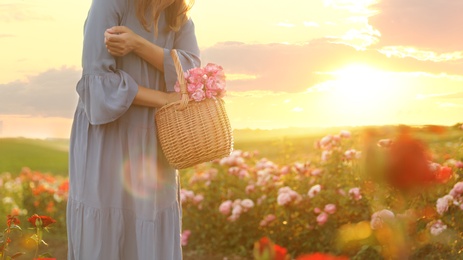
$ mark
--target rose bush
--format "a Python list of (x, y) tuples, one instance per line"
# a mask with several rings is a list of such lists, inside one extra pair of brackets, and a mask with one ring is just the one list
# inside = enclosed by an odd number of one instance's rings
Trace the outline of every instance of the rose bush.
[[(426, 255), (441, 259), (460, 258), (463, 245), (463, 161), (463, 142), (460, 129), (454, 129), (447, 135), (437, 134), (426, 129), (406, 129), (384, 128), (361, 131), (330, 133), (317, 139), (312, 148), (296, 152), (305, 153), (301, 160), (288, 162), (288, 153), (296, 151), (292, 149), (275, 152), (278, 156), (266, 158), (258, 153), (236, 150), (228, 157), (181, 171), (182, 188), (179, 194), (183, 209), (183, 222), (182, 243), (185, 252), (194, 252), (198, 255), (205, 254), (236, 255), (251, 258), (256, 245), (264, 236), (292, 259), (309, 259), (320, 256), (359, 259), (380, 259), (394, 257), (421, 259)], [(36, 213), (40, 216), (47, 215), (58, 221), (53, 225), (56, 231), (65, 234), (65, 210), (68, 188), (68, 179), (37, 172), (24, 168), (17, 177), (7, 173), (0, 175), (0, 223), (5, 223), (7, 215), (17, 215), (21, 222), (27, 222), (26, 216)]]

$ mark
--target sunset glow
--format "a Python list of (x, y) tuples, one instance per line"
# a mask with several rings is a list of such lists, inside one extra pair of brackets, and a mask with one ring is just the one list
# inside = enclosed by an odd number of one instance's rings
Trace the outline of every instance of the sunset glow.
[[(425, 0), (421, 6), (413, 5), (410, 1), (394, 0), (297, 0), (292, 2), (259, 0), (251, 1), (244, 0), (226, 1), (203, 0), (196, 2), (191, 14), (194, 23), (204, 65), (211, 62), (221, 65), (227, 76), (227, 95), (225, 99), (233, 128), (271, 128), (398, 124), (437, 124), (452, 125), (462, 121), (463, 97), (463, 75), (461, 69), (463, 58), (463, 35), (455, 33), (463, 22), (463, 17), (458, 10), (463, 10), (463, 1), (450, 1)], [(53, 0), (7, 0), (0, 5), (0, 54), (2, 58), (0, 65), (0, 136), (68, 137), (73, 114), (78, 97), (74, 89), (81, 73), (82, 30), (91, 0), (73, 2)]]

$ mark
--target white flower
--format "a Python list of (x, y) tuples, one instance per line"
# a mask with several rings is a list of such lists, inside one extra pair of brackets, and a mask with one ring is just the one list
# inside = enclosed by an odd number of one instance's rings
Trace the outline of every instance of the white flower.
[(316, 196), (314, 195), (317, 195), (321, 190), (321, 185), (317, 184), (317, 185), (312, 186), (309, 191), (308, 194), (309, 197), (312, 198)]
[(447, 225), (444, 224), (441, 220), (437, 220), (437, 221), (428, 224), (429, 229), (431, 234), (435, 236), (439, 235), (440, 234), (447, 229)]
[(383, 210), (376, 212), (372, 215), (370, 225), (373, 230), (383, 227), (384, 223), (393, 220), (395, 217), (394, 213), (391, 211), (384, 209)]
[(253, 207), (254, 207), (254, 202), (252, 200), (248, 199), (245, 199), (241, 201), (241, 206), (245, 208), (245, 209), (249, 209)]

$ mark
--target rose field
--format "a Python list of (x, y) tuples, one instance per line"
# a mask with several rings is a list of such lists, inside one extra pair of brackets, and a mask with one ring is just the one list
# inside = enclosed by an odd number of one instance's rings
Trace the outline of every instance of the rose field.
[[(322, 130), (308, 133), (300, 129), (291, 133), (283, 131), (243, 130), (235, 131), (235, 149), (229, 157), (180, 171), (182, 185), (180, 196), (183, 209), (183, 228), (182, 241), (185, 259), (415, 259), (463, 259), (463, 130), (460, 124), (451, 127), (433, 126), (412, 127), (398, 126)], [(47, 252), (56, 259), (66, 259), (66, 233), (65, 214), (68, 189), (66, 143), (49, 144), (45, 141), (0, 139), (0, 212), (0, 259), (32, 259)]]

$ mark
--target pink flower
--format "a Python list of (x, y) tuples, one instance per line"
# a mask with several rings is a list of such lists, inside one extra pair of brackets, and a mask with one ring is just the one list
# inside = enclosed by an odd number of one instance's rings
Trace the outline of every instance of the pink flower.
[(181, 244), (182, 246), (186, 246), (188, 243), (188, 239), (191, 234), (191, 231), (189, 230), (185, 230), (181, 235)]
[(291, 172), (291, 168), (288, 166), (283, 166), (280, 171), (280, 174), (283, 175), (289, 174)]
[(325, 205), (324, 211), (329, 214), (334, 214), (336, 211), (336, 205), (334, 204), (329, 204)]
[(219, 205), (219, 210), (223, 215), (227, 215), (230, 214), (232, 206), (232, 202), (231, 200), (227, 200), (227, 201), (221, 203), (220, 207)]
[(289, 193), (282, 193), (278, 195), (277, 199), (277, 203), (282, 206), (290, 203), (291, 201), (291, 197)]
[(254, 184), (250, 184), (246, 186), (245, 190), (246, 194), (249, 194), (255, 191), (255, 186)]
[(260, 226), (266, 226), (270, 223), (274, 221), (276, 218), (276, 216), (272, 214), (268, 214), (270, 215), (265, 216), (263, 220), (260, 222)]
[(279, 189), (278, 192), (277, 203), (280, 205), (284, 205), (288, 204), (292, 202), (297, 203), (301, 201), (302, 199), (302, 197), (295, 191), (290, 188), (291, 187), (286, 186)]
[(318, 224), (318, 225), (322, 226), (323, 225), (327, 222), (328, 218), (328, 214), (324, 212), (322, 212), (317, 216), (316, 220)]
[(323, 171), (322, 169), (317, 168), (315, 169), (314, 169), (311, 171), (311, 175), (314, 176), (319, 176)]
[(324, 150), (326, 151), (323, 151), (321, 156), (321, 160), (324, 162), (328, 161), (331, 156), (332, 152), (330, 151)]
[(340, 188), (338, 190), (337, 188), (337, 193), (342, 196), (346, 196), (346, 194), (344, 190)]
[(197, 68), (193, 68), (187, 71), (187, 76), (185, 77), (188, 82), (193, 83), (199, 82), (203, 80), (206, 73), (205, 72), (203, 68), (195, 67)]
[(200, 101), (204, 100), (206, 96), (205, 97), (205, 93), (202, 89), (198, 89), (193, 93), (191, 94), (191, 98), (195, 100), (196, 101)]
[(185, 189), (181, 189), (180, 194), (180, 199), (182, 204), (185, 203), (190, 200), (193, 200), (195, 195), (193, 191), (190, 191)]
[(198, 204), (204, 200), (204, 196), (200, 194), (199, 194), (195, 196), (194, 195), (193, 202), (194, 204)]
[(341, 130), (339, 135), (341, 136), (339, 137), (345, 138), (349, 138), (351, 137), (351, 133), (349, 131), (345, 130)]
[(361, 152), (359, 152), (354, 149), (351, 149), (347, 150), (344, 154), (345, 159), (348, 160), (359, 159), (361, 156)]
[(362, 195), (360, 193), (360, 189), (357, 187), (353, 188), (351, 188), (348, 192), (352, 199), (356, 200), (357, 201), (361, 199), (362, 197)]
[(312, 186), (308, 192), (308, 196), (311, 198), (315, 197), (315, 195), (317, 195), (321, 190), (321, 185), (317, 184), (317, 185)]
[(233, 205), (232, 215), (237, 215), (237, 216), (241, 215), (241, 214), (243, 211), (243, 207), (240, 205), (235, 205), (234, 207)]
[(305, 173), (307, 170), (306, 164), (297, 162), (294, 165), (294, 167), (298, 173)]
[(238, 173), (238, 177), (240, 178), (244, 178), (249, 176), (249, 172), (245, 169), (240, 169), (240, 171)]
[(196, 82), (192, 83), (188, 83), (187, 86), (187, 91), (192, 94), (198, 91), (199, 90), (203, 91), (204, 85), (200, 82)]
[(456, 168), (463, 168), (463, 162), (461, 161), (456, 161), (454, 165)]
[[(221, 66), (215, 64), (209, 63), (203, 68), (193, 68), (184, 73), (185, 78), (189, 95), (193, 100), (198, 101), (204, 100), (205, 98), (222, 97), (224, 96), (226, 91), (225, 88), (225, 75)], [(178, 82), (174, 85), (174, 89), (178, 92), (180, 92), (180, 87)]]
[(321, 142), (319, 142), (322, 148), (326, 146), (331, 142), (333, 137), (330, 135), (328, 135), (324, 137), (319, 141)]
[(266, 216), (265, 219), (267, 222), (271, 222), (275, 220), (276, 218), (276, 216), (272, 214), (270, 214)]
[(314, 209), (314, 213), (318, 214), (322, 212), (323, 211), (319, 208), (317, 207), (315, 208)]
[(438, 199), (436, 203), (436, 210), (439, 215), (443, 215), (448, 209), (450, 205), (451, 205), (453, 201), (453, 197), (450, 195), (446, 195), (443, 197)]
[(455, 198), (462, 196), (463, 192), (463, 182), (459, 182), (455, 184), (453, 188), (449, 193), (449, 195), (450, 195)]
[(232, 215), (227, 218), (230, 222), (232, 222), (236, 221), (239, 217), (239, 215)]

